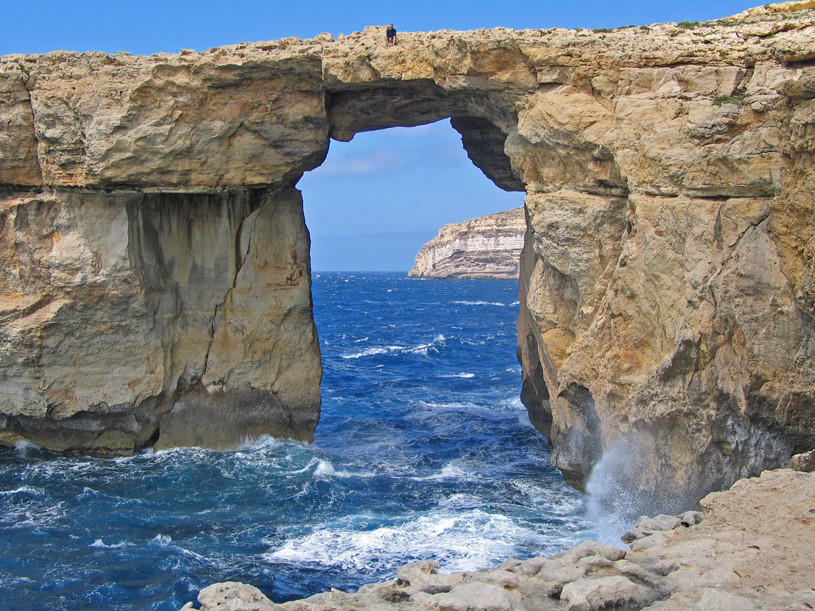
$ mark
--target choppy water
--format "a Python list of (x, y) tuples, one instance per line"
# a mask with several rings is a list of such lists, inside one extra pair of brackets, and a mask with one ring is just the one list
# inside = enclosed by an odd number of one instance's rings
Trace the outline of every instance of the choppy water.
[(314, 444), (264, 439), (235, 452), (181, 449), (114, 460), (54, 457), (29, 446), (0, 452), (0, 607), (6, 609), (177, 609), (213, 581), (237, 580), (252, 583), (278, 602), (337, 587), (347, 589), (390, 577), (402, 563), (433, 557), (448, 571), (494, 565), (510, 555), (521, 558), (553, 553), (595, 534), (584, 517), (586, 498), (567, 486), (549, 463), (549, 445), (531, 426), (519, 401), (520, 368), (515, 358), (516, 283), (505, 281), (456, 281), (410, 280), (399, 274), (318, 274), (314, 281), (315, 312), (324, 356), (323, 411)]

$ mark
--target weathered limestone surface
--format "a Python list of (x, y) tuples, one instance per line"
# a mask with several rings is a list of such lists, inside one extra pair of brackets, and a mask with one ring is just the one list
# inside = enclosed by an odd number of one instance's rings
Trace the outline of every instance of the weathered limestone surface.
[(425, 244), (417, 255), (413, 268), (408, 273), (409, 277), (430, 278), (518, 278), (520, 256), (524, 241), (526, 222), (523, 207), (472, 219), (461, 223), (448, 224), (441, 228), (437, 237)]
[(492, 611), (596, 611), (604, 609), (679, 611), (808, 609), (815, 605), (815, 570), (807, 543), (815, 538), (815, 474), (779, 470), (765, 472), (758, 478), (738, 481), (729, 491), (710, 494), (701, 501), (705, 517), (697, 524), (696, 517), (689, 523), (677, 517), (635, 540), (628, 550), (589, 541), (548, 558), (539, 557), (524, 561), (509, 559), (496, 568), (466, 573), (440, 574), (438, 564), (428, 559), (399, 568), (396, 581), (365, 585), (356, 594), (334, 590), (296, 601), (275, 605), (255, 587), (235, 582), (215, 584), (199, 592), (200, 610), (245, 609), (301, 611), (369, 609)]
[(55, 450), (127, 453), (153, 440), (160, 427), (159, 447), (201, 444), (223, 448), (262, 434), (294, 435), (307, 438), (318, 421), (320, 361), (312, 318), (308, 258), (309, 244), (298, 191), (291, 189), (274, 192), (235, 192), (227, 194), (144, 194), (63, 193), (19, 194), (3, 199), (3, 321), (0, 357), (4, 438), (10, 442), (22, 438)]
[(815, 12), (808, 2), (793, 2), (691, 27), (669, 24), (604, 32), (551, 30), (404, 33), (398, 47), (384, 47), (381, 27), (335, 40), (330, 35), (147, 57), (66, 53), (0, 57), (0, 176), (3, 243), (0, 426), (6, 443), (23, 438), (61, 450), (127, 451), (146, 443), (229, 445), (228, 438), (270, 433), (309, 439), (318, 416), (320, 367), (309, 296), (308, 241), (295, 184), (303, 172), (320, 164), (332, 138), (348, 140), (358, 131), (451, 118), (472, 161), (502, 188), (525, 190), (528, 226), (521, 270), (519, 349), (524, 371), (523, 396), (534, 422), (555, 446), (554, 462), (574, 483), (584, 482), (597, 461), (640, 501), (652, 501), (656, 513), (680, 509), (746, 475), (785, 464), (791, 455), (815, 446), (815, 56)]

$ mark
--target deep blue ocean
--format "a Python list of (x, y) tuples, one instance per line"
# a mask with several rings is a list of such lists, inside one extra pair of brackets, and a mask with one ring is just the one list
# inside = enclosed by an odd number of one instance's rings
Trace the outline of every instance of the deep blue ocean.
[(550, 447), (530, 424), (519, 398), (521, 371), (516, 356), (517, 281), (411, 280), (403, 274), (317, 273), (313, 282), (314, 305), (324, 364), (322, 415), (313, 444), (271, 439), (256, 440), (234, 452), (180, 449), (111, 460), (52, 456), (31, 446), (0, 450), (0, 609), (177, 609), (214, 581), (238, 580), (256, 585), (277, 603), (333, 588), (350, 589), (394, 576), (399, 564), (434, 557), (446, 571), (474, 569), (499, 563), (508, 556), (520, 558), (551, 554), (595, 535), (586, 515), (587, 498), (568, 486), (549, 463)]

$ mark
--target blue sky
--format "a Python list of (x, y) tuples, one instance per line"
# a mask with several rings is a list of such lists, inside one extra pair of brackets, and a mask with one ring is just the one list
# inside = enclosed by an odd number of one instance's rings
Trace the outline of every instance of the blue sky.
[[(183, 48), (203, 51), (214, 46), (295, 36), (307, 39), (323, 32), (347, 34), (374, 25), (394, 23), (399, 31), (428, 31), (444, 29), (583, 27), (613, 27), (669, 21), (700, 21), (733, 15), (763, 2), (736, 0), (690, 0), (679, 2), (585, 0), (581, 2), (501, 0), (378, 2), (238, 0), (146, 0), (122, 2), (114, 0), (0, 0), (0, 55), (12, 53), (40, 53), (56, 50), (128, 51), (137, 54), (176, 52)], [(332, 142), (326, 163), (300, 180), (311, 237), (314, 270), (407, 271), (421, 245), (436, 234), (441, 225), (522, 205), (522, 195), (501, 192), (468, 160), (457, 135), (446, 120), (432, 125), (359, 134), (349, 143)]]

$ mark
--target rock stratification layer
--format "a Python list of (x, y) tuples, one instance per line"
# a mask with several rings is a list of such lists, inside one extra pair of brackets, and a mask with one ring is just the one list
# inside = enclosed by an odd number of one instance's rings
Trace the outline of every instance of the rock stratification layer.
[(425, 244), (417, 255), (413, 268), (409, 272), (409, 277), (430, 278), (518, 278), (520, 257), (524, 241), (526, 223), (523, 209), (519, 208), (443, 226), (436, 238)]
[(358, 131), (426, 123), (449, 117), (472, 161), (505, 190), (526, 190), (527, 233), (521, 268), (519, 351), (524, 371), (523, 398), (535, 423), (554, 443), (554, 463), (574, 482), (584, 482), (594, 466), (664, 508), (683, 505), (815, 445), (815, 72), (815, 10), (795, 1), (716, 22), (655, 25), (599, 32), (551, 30), (404, 33), (397, 47), (384, 45), (381, 27), (342, 38), (294, 39), (148, 57), (65, 52), (0, 58), (0, 199), (3, 271), (0, 283), (0, 428), (7, 444), (23, 438), (59, 450), (127, 451), (157, 438), (159, 445), (190, 443), (217, 445), (266, 432), (309, 439), (318, 417), (320, 362), (310, 303), (308, 243), (296, 181), (325, 158), (330, 138), (349, 140)]

